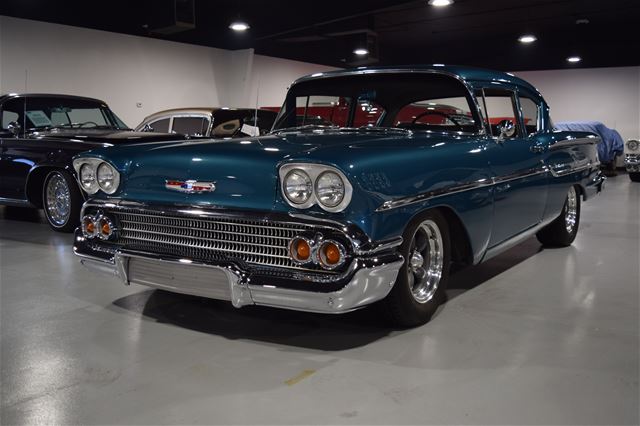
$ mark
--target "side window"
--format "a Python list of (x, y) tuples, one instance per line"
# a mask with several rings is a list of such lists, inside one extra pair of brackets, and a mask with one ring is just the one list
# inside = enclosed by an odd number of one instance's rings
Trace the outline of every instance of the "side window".
[(527, 135), (531, 135), (536, 133), (541, 130), (539, 127), (539, 105), (529, 98), (520, 96), (520, 103), (522, 111), (523, 119)]
[(513, 122), (516, 128), (515, 137), (522, 134), (520, 127), (518, 116), (515, 106), (515, 95), (513, 91), (500, 89), (484, 89), (483, 93), (483, 97), (478, 99), (479, 104), (485, 109), (485, 115), (490, 127), (492, 136), (499, 137), (499, 132), (497, 129), (499, 123), (505, 120), (509, 120)]
[(12, 99), (4, 103), (2, 107), (2, 129), (8, 129), (8, 124), (14, 121), (18, 122), (20, 126), (24, 126), (22, 119), (24, 108), (24, 99)]
[(203, 117), (174, 117), (173, 122), (172, 128), (172, 132), (181, 134), (202, 136), (206, 132), (208, 121)]
[(394, 120), (394, 126), (419, 130), (446, 131), (458, 131), (473, 132), (476, 128), (476, 124), (471, 111), (467, 98), (462, 96), (458, 97), (454, 97), (427, 99), (420, 100), (404, 106), (399, 110)]
[(149, 125), (153, 132), (166, 133), (170, 132), (169, 131), (169, 123), (170, 119), (168, 118), (164, 118), (166, 119), (162, 119), (149, 123)]

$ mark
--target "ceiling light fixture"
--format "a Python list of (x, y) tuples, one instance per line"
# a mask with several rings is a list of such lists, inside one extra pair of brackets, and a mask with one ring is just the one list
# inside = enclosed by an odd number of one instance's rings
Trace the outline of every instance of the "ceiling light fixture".
[(571, 56), (566, 59), (566, 61), (572, 63), (577, 63), (581, 61), (582, 60), (581, 57), (577, 56)]
[(235, 31), (240, 32), (248, 30), (250, 27), (247, 23), (239, 21), (238, 21), (231, 23), (229, 26), (229, 28)]
[(518, 39), (519, 42), (526, 44), (532, 43), (536, 41), (537, 41), (537, 37), (534, 35), (530, 34), (527, 34), (520, 36)]
[(453, 0), (429, 0), (428, 3), (430, 5), (436, 7), (444, 7), (453, 4)]
[(363, 48), (358, 48), (354, 50), (353, 53), (359, 56), (364, 56), (368, 54), (369, 52), (367, 49)]

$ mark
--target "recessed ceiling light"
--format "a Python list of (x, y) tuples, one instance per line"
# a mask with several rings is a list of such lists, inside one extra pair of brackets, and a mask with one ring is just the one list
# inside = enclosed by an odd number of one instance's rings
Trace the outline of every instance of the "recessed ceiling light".
[(358, 48), (354, 50), (353, 53), (359, 56), (363, 56), (368, 54), (369, 52), (367, 49), (363, 48)]
[(428, 3), (429, 5), (437, 7), (442, 7), (451, 5), (453, 2), (453, 0), (429, 0)]
[(250, 27), (247, 23), (239, 21), (238, 21), (231, 23), (229, 26), (230, 29), (240, 32), (248, 30)]
[(571, 63), (576, 63), (581, 61), (581, 57), (577, 56), (570, 56), (572, 57), (568, 57), (566, 60)]
[(534, 35), (530, 34), (527, 34), (520, 36), (518, 39), (519, 42), (526, 44), (532, 43), (536, 41), (537, 41), (537, 37)]

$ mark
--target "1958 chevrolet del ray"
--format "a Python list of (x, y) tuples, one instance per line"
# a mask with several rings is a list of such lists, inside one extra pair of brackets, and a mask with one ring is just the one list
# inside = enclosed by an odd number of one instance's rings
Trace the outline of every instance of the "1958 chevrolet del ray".
[[(395, 325), (412, 326), (426, 322), (441, 302), (451, 266), (479, 264), (534, 234), (544, 245), (567, 246), (575, 239), (580, 219), (580, 203), (601, 190), (605, 179), (599, 172), (595, 146), (600, 140), (591, 133), (554, 131), (545, 101), (532, 85), (507, 73), (448, 66), (428, 66), (408, 68), (367, 68), (316, 74), (299, 79), (291, 86), (270, 136), (190, 143), (171, 142), (93, 150), (75, 158), (74, 165), (82, 188), (92, 196), (83, 207), (81, 227), (76, 231), (74, 250), (86, 266), (114, 274), (125, 282), (231, 301), (236, 307), (252, 304), (326, 313), (344, 313), (379, 301)], [(322, 116), (321, 125), (316, 119), (318, 108), (338, 105), (349, 113)], [(308, 111), (316, 111), (307, 123)]]

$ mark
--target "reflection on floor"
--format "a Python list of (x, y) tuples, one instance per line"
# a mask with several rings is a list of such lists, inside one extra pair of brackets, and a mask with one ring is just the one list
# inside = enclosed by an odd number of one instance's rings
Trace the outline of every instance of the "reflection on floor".
[(340, 423), (615, 424), (638, 423), (639, 295), (639, 187), (623, 175), (608, 180), (605, 193), (584, 204), (580, 235), (572, 248), (545, 250), (533, 238), (485, 264), (460, 271), (452, 277), (447, 302), (428, 325), (410, 330), (388, 329), (375, 308), (340, 316), (327, 316), (256, 307), (234, 308), (226, 303), (135, 286), (125, 287), (108, 277), (97, 276), (83, 269), (71, 253), (70, 235), (51, 232), (38, 211), (0, 207), (0, 304), (2, 401), (0, 423), (174, 424), (213, 423)]

